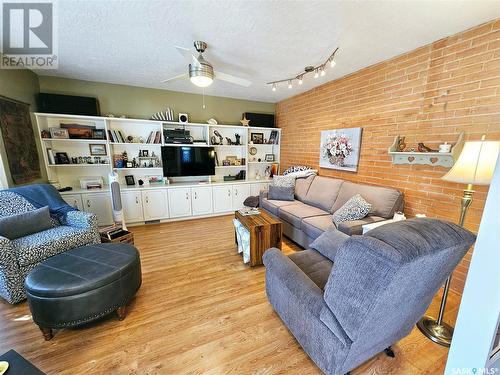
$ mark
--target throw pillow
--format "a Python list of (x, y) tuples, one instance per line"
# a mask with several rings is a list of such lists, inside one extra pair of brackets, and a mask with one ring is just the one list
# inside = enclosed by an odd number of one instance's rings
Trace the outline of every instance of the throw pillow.
[(283, 174), (284, 176), (289, 174), (292, 173), (302, 171), (311, 170), (311, 168), (307, 166), (292, 166), (288, 168), (283, 172)]
[(330, 227), (322, 234), (313, 241), (310, 245), (310, 247), (329, 259), (333, 262), (335, 261), (335, 256), (338, 250), (345, 241), (351, 237), (341, 232), (334, 227)]
[(273, 176), (272, 186), (286, 187), (290, 187), (294, 188), (295, 186), (295, 177), (293, 177), (274, 175), (276, 176)]
[(48, 206), (46, 206), (38, 209), (18, 214), (0, 218), (0, 235), (11, 240), (22, 237), (49, 229), (53, 227)]
[(334, 213), (332, 218), (335, 225), (338, 226), (339, 223), (346, 221), (358, 220), (363, 218), (369, 214), (371, 208), (371, 204), (366, 201), (360, 194), (357, 194), (351, 198)]
[(294, 199), (294, 186), (290, 187), (291, 186), (280, 186), (271, 185), (269, 186), (268, 199), (270, 200), (274, 200), (293, 201)]

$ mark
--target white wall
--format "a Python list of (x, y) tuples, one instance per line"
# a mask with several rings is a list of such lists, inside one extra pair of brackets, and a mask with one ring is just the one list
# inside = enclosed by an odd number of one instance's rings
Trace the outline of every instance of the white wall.
[(500, 201), (500, 157), (489, 190), (465, 286), (445, 372), (446, 375), (469, 374), (481, 375), (499, 373), (499, 368), (494, 372), (490, 369), (486, 369), (492, 347), (493, 340), (496, 334), (500, 311), (500, 217), (499, 213)]

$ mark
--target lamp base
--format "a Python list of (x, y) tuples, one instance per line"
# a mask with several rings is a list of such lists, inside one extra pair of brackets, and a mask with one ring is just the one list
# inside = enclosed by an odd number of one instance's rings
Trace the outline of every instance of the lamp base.
[(422, 333), (428, 338), (434, 342), (438, 344), (446, 347), (450, 347), (451, 342), (453, 334), (453, 328), (447, 324), (442, 322), (440, 326), (437, 322), (437, 320), (429, 316), (424, 316), (417, 322), (417, 326)]

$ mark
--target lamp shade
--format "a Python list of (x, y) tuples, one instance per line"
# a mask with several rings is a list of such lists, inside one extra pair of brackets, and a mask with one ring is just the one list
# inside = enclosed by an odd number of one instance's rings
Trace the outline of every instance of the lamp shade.
[(460, 155), (454, 165), (442, 179), (448, 181), (466, 184), (479, 185), (489, 185), (494, 171), (500, 147), (500, 142), (494, 141), (475, 141), (465, 142), (464, 146)]

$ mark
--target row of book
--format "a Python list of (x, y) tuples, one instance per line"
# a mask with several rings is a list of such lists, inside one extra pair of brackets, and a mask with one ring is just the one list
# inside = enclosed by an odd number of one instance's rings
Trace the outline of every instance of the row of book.
[(159, 131), (151, 131), (150, 135), (149, 136), (146, 141), (146, 143), (150, 143), (159, 144), (161, 143), (161, 132)]
[(122, 132), (119, 130), (108, 129), (108, 136), (110, 141), (117, 143), (126, 143), (125, 137), (124, 137)]

